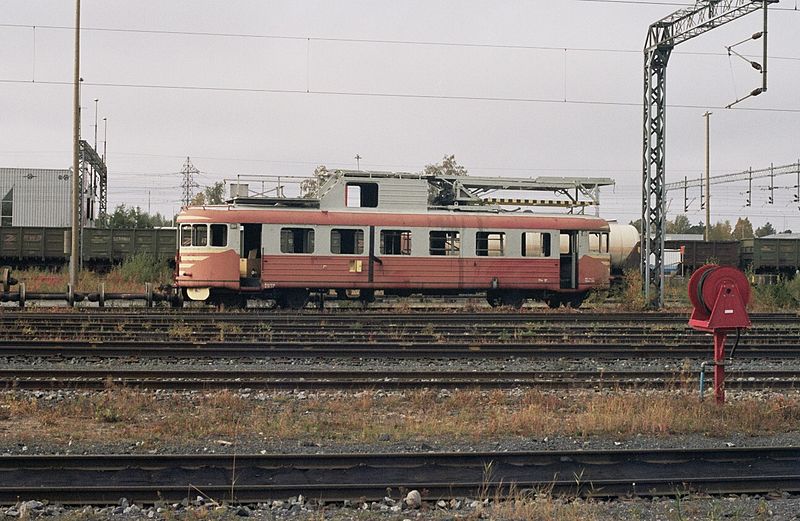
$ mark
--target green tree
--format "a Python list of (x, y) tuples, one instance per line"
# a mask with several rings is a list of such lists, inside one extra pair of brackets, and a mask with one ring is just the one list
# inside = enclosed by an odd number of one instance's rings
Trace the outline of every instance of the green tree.
[(762, 226), (755, 230), (755, 237), (763, 237), (769, 235), (775, 234), (776, 231), (772, 224), (767, 222)]
[(445, 155), (440, 163), (426, 165), (423, 172), (424, 175), (433, 176), (464, 176), (468, 175), (467, 169), (463, 166), (458, 164), (454, 155)]
[(750, 238), (754, 236), (753, 228), (751, 223), (747, 217), (739, 218), (736, 223), (733, 230), (732, 235), (734, 239), (739, 240)]
[(730, 240), (732, 237), (732, 228), (729, 220), (725, 220), (724, 222), (718, 222), (710, 227), (709, 234), (709, 240)]
[[(445, 155), (440, 163), (426, 165), (422, 174), (431, 177), (454, 176), (467, 176), (469, 171), (463, 166), (458, 164), (454, 155)], [(429, 197), (429, 204), (437, 206), (443, 206), (451, 204), (456, 196), (450, 183), (433, 181), (429, 183), (428, 195)]]
[(322, 185), (332, 174), (323, 164), (315, 168), (313, 175), (313, 177), (303, 180), (300, 184), (301, 197), (313, 199), (319, 197), (319, 190)]
[(210, 186), (206, 186), (203, 191), (195, 195), (190, 204), (195, 206), (223, 204), (224, 202), (224, 192), (225, 186), (223, 182), (216, 182)]
[(692, 226), (688, 218), (685, 214), (681, 214), (677, 215), (673, 221), (667, 221), (666, 225), (667, 233), (676, 234), (687, 234)]
[(693, 234), (698, 234), (703, 235), (705, 232), (705, 227), (704, 223), (701, 221), (696, 225), (694, 225), (689, 228), (686, 233)]
[(95, 221), (96, 226), (102, 228), (152, 228), (157, 227), (170, 226), (171, 222), (159, 213), (152, 215), (142, 211), (139, 207), (129, 207), (124, 204), (117, 205), (112, 213), (100, 218)]

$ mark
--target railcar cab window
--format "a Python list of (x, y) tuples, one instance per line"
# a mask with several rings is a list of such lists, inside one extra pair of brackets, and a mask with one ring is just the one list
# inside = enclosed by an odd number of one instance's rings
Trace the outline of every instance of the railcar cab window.
[(411, 230), (382, 230), (380, 233), (380, 253), (384, 255), (411, 255)]
[(314, 229), (310, 228), (282, 228), (280, 234), (280, 247), (282, 253), (314, 253)]
[[(183, 224), (181, 227), (181, 246), (184, 247), (194, 246), (199, 247), (203, 247), (208, 245), (208, 225), (204, 224), (196, 224), (192, 225), (188, 224)], [(226, 225), (211, 225), (214, 226), (220, 226), (227, 227)]]
[(609, 253), (609, 234), (606, 232), (589, 232), (589, 251), (593, 253)]
[(350, 182), (346, 184), (345, 199), (346, 207), (351, 208), (358, 208), (363, 207), (376, 208), (378, 205), (378, 183), (362, 183)]
[(459, 256), (460, 252), (460, 233), (457, 231), (431, 231), (429, 237), (430, 241), (429, 246), (429, 254), (439, 256)]
[(192, 245), (192, 225), (186, 224), (182, 224), (180, 230), (181, 230), (180, 243), (182, 247), (188, 247)]
[(227, 224), (210, 224), (211, 238), (211, 247), (223, 247), (227, 246), (228, 226)]
[(207, 225), (203, 224), (197, 224), (193, 226), (193, 231), (192, 246), (206, 246), (208, 241), (208, 229)]
[(331, 253), (336, 254), (362, 254), (364, 250), (364, 234), (363, 230), (357, 229), (333, 229), (331, 232)]
[(476, 232), (476, 256), (504, 256), (505, 246), (505, 232)]
[(523, 232), (522, 237), (522, 242), (521, 253), (523, 257), (550, 257), (551, 253), (551, 237), (550, 233), (542, 232)]

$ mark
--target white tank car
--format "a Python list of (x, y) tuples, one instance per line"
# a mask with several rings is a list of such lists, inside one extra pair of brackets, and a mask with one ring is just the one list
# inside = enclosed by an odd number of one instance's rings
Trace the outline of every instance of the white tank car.
[(609, 223), (610, 230), (609, 235), (609, 251), (611, 258), (611, 263), (612, 271), (620, 272), (625, 269), (631, 269), (639, 267), (640, 257), (640, 236), (638, 230), (634, 226), (627, 224), (622, 224), (611, 220)]

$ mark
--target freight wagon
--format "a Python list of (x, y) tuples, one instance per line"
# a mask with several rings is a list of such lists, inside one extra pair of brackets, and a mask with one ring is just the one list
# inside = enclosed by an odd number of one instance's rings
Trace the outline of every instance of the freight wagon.
[(766, 273), (781, 274), (792, 278), (800, 267), (800, 234), (775, 234), (767, 237), (743, 240), (741, 247), (741, 267), (752, 271), (758, 274)]
[[(86, 228), (83, 232), (83, 261), (90, 267), (108, 267), (138, 253), (149, 254), (174, 263), (176, 248), (176, 228), (136, 229), (112, 229)], [(0, 227), (0, 264), (18, 267), (57, 267), (67, 263), (71, 234), (69, 228), (29, 227)]]
[(683, 250), (683, 271), (687, 274), (704, 265), (710, 263), (714, 263), (723, 265), (740, 266), (740, 241), (713, 241), (677, 240), (667, 240), (665, 243), (665, 249)]

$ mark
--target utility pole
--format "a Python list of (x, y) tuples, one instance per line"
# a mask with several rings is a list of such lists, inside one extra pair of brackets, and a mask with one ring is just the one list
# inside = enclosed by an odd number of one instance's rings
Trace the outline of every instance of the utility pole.
[(102, 160), (104, 164), (106, 160), (107, 138), (107, 118), (105, 117), (103, 118), (104, 126), (104, 132), (103, 149)]
[(710, 156), (710, 116), (712, 113), (707, 111), (703, 116), (705, 119), (705, 189), (706, 195), (705, 206), (706, 214), (705, 233), (704, 240), (709, 242), (710, 238)]
[(358, 154), (356, 154), (355, 158), (357, 162), (357, 170), (360, 171), (360, 160), (362, 157)]
[(95, 151), (97, 151), (97, 145), (98, 123), (98, 104), (99, 100), (100, 99), (96, 98), (94, 99), (95, 105), (95, 111), (94, 134), (94, 143), (93, 148), (94, 146)]
[(199, 188), (199, 184), (195, 181), (194, 176), (200, 172), (194, 166), (188, 156), (182, 170), (183, 180), (181, 186), (183, 190), (183, 207), (187, 207), (189, 206), (194, 195), (194, 189)]
[(80, 82), (80, 0), (76, 0), (75, 5), (74, 59), (73, 92), (73, 144), (72, 191), (71, 240), (69, 274), (69, 282), (72, 292), (76, 290), (78, 276), (79, 258), (79, 233), (80, 229), (79, 216), (79, 207), (81, 203), (79, 180), (80, 180), (79, 162), (80, 150), (80, 92), (79, 88)]

